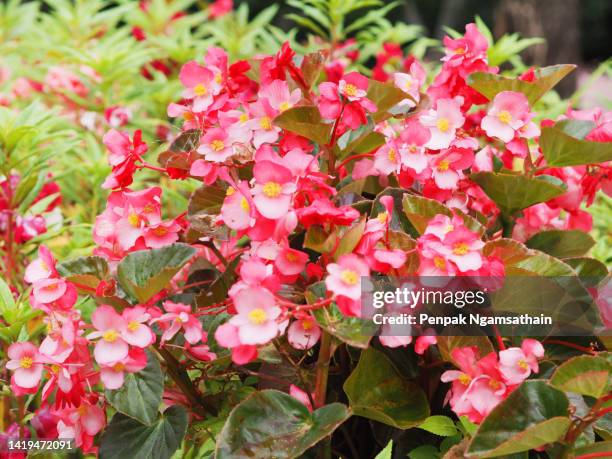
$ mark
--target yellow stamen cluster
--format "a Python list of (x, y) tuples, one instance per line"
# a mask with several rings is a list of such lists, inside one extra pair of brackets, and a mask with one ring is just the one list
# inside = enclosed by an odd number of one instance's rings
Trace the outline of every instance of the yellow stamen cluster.
[(249, 319), (252, 323), (256, 325), (260, 325), (264, 323), (267, 319), (267, 315), (264, 309), (260, 308), (256, 308), (249, 312), (248, 315)]
[(199, 97), (202, 97), (207, 95), (208, 91), (205, 85), (201, 84), (197, 84), (193, 89), (194, 94)]
[(467, 254), (469, 250), (469, 246), (465, 243), (463, 242), (459, 242), (461, 243), (456, 243), (453, 248), (453, 253), (456, 255), (463, 255)]
[(446, 133), (450, 128), (450, 123), (448, 119), (444, 118), (441, 118), (437, 120), (436, 125), (439, 131)]
[(223, 141), (218, 139), (216, 139), (212, 141), (211, 140), (210, 145), (211, 149), (216, 152), (222, 151), (225, 147), (225, 145)]
[(28, 356), (25, 356), (20, 359), (20, 364), (21, 368), (28, 369), (33, 365), (33, 360), (32, 358)]
[(357, 95), (358, 88), (355, 85), (351, 84), (346, 84), (344, 88), (344, 93), (346, 96), (353, 97)]
[(501, 122), (505, 124), (509, 124), (512, 120), (512, 116), (508, 111), (504, 110), (505, 111), (501, 111), (498, 115), (498, 118)]
[(356, 285), (359, 281), (359, 275), (355, 271), (348, 269), (343, 271), (341, 275), (341, 279), (345, 284), (350, 285)]
[(263, 192), (267, 197), (271, 198), (275, 198), (279, 196), (281, 194), (282, 188), (280, 184), (275, 182), (268, 182), (264, 184), (263, 188)]
[(106, 342), (112, 343), (116, 341), (119, 337), (119, 333), (115, 330), (114, 329), (110, 329), (110, 330), (105, 331), (102, 337)]

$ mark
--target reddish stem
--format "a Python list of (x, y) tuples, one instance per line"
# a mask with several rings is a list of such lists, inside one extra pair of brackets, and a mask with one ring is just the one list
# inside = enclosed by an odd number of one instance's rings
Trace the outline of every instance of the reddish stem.
[(543, 341), (543, 344), (555, 344), (560, 345), (578, 350), (582, 352), (594, 355), (597, 353), (595, 352), (594, 352), (592, 348), (588, 348), (580, 345), (565, 341), (561, 340), (553, 339), (547, 339)]
[(341, 168), (351, 161), (357, 159), (370, 157), (374, 157), (374, 153), (361, 153), (363, 154), (359, 154), (351, 156), (347, 158), (338, 165), (337, 169)]
[(595, 453), (590, 453), (583, 455), (581, 455), (574, 458), (576, 459), (588, 459), (597, 458), (608, 457), (612, 457), (612, 452), (593, 452)]

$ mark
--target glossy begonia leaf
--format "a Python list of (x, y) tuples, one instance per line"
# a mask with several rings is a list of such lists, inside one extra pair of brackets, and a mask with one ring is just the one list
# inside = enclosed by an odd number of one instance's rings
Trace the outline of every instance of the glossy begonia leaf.
[(126, 373), (123, 386), (117, 390), (106, 390), (106, 398), (111, 405), (118, 411), (144, 424), (150, 425), (157, 420), (159, 410), (162, 400), (164, 378), (158, 360), (150, 351), (146, 350), (147, 358), (147, 366), (141, 371), (134, 373)]
[(539, 447), (559, 440), (565, 433), (571, 422), (568, 416), (569, 401), (566, 395), (561, 391), (552, 387), (542, 380), (527, 380), (516, 389), (487, 416), (478, 429), (467, 451), (467, 457), (486, 458), (517, 453)]
[(303, 59), (301, 65), (302, 74), (307, 87), (312, 87), (316, 84), (329, 56), (329, 51), (325, 49), (306, 54)]
[(198, 129), (191, 129), (183, 132), (173, 141), (169, 148), (169, 151), (177, 153), (186, 152), (192, 151), (197, 149), (200, 143), (201, 131)]
[(572, 257), (564, 260), (564, 262), (574, 269), (581, 278), (593, 279), (597, 282), (608, 275), (608, 270), (605, 264), (600, 261), (593, 258), (585, 257)]
[(304, 137), (313, 141), (321, 145), (326, 145), (329, 141), (332, 129), (332, 125), (324, 122), (317, 107), (313, 106), (299, 106), (290, 108), (278, 115), (273, 122), (276, 126)]
[(80, 285), (95, 289), (102, 280), (108, 278), (109, 274), (109, 269), (107, 261), (103, 258), (98, 256), (87, 256), (80, 257), (57, 264), (56, 268), (60, 276), (64, 277), (68, 281), (76, 283), (78, 288)]
[(612, 143), (588, 141), (574, 137), (567, 133), (558, 123), (557, 125), (543, 128), (540, 138), (540, 147), (548, 165), (554, 167), (573, 166), (606, 162), (612, 160)]
[(158, 249), (143, 250), (130, 253), (118, 264), (117, 275), (122, 288), (140, 303), (144, 303), (167, 286), (176, 273), (189, 261), (196, 251), (193, 247), (183, 243), (177, 243)]
[(612, 364), (603, 358), (595, 356), (583, 355), (571, 359), (561, 364), (555, 371), (550, 380), (550, 384), (557, 388), (567, 392), (572, 392), (597, 398), (608, 393), (612, 390), (611, 382), (612, 374)]
[(401, 429), (406, 429), (417, 426), (429, 416), (429, 407), (426, 395), (418, 385), (402, 377), (384, 354), (371, 347), (362, 352), (358, 364), (344, 384), (343, 388), (349, 399), (349, 405), (355, 414)]
[(378, 123), (394, 115), (388, 111), (391, 109), (404, 99), (411, 99), (413, 98), (390, 82), (382, 82), (374, 80), (369, 80), (367, 96), (377, 107), (377, 111), (372, 113), (372, 117), (375, 122)]
[(526, 246), (530, 248), (539, 250), (548, 254), (559, 258), (578, 257), (587, 253), (595, 243), (592, 237), (588, 234), (582, 231), (576, 230), (548, 230), (537, 233), (526, 241)]
[(337, 260), (340, 256), (351, 253), (355, 248), (359, 242), (364, 232), (366, 225), (366, 216), (362, 215), (360, 219), (342, 235), (334, 253), (334, 259)]
[(509, 215), (538, 203), (547, 201), (565, 193), (565, 185), (558, 179), (548, 176), (529, 177), (522, 175), (488, 172), (480, 172), (469, 175), (469, 178), (480, 186), (483, 190), (498, 206), (502, 212)]
[(535, 70), (535, 81), (531, 82), (521, 80), (517, 78), (511, 78), (496, 74), (484, 72), (475, 72), (469, 75), (468, 80), (468, 84), (486, 97), (491, 101), (499, 92), (506, 91), (512, 91), (524, 93), (531, 106), (568, 74), (577, 67), (568, 63), (541, 68)]
[(216, 459), (261, 459), (274, 458), (278, 459), (298, 457), (305, 451), (329, 435), (352, 414), (344, 404), (334, 403), (322, 407), (311, 413), (301, 402), (286, 393), (275, 390), (256, 391), (233, 409), (217, 439)]
[(328, 253), (332, 251), (336, 245), (337, 235), (337, 230), (328, 233), (324, 228), (318, 225), (312, 225), (307, 230), (305, 234), (304, 247), (320, 253)]
[(100, 454), (100, 459), (123, 459), (127, 458), (142, 459), (169, 459), (180, 446), (187, 429), (187, 413), (184, 408), (179, 405), (173, 405), (161, 414), (155, 422), (150, 425), (145, 425), (121, 413), (116, 413), (107, 427), (101, 439)]

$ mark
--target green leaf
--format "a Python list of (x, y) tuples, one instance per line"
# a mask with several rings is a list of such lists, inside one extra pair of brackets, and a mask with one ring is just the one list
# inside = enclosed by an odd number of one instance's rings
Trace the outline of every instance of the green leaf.
[(221, 239), (225, 234), (225, 228), (216, 224), (215, 219), (220, 211), (227, 194), (227, 190), (221, 186), (216, 184), (211, 186), (204, 185), (193, 192), (189, 200), (187, 217), (190, 223), (190, 230), (197, 232), (199, 236), (203, 235), (211, 237), (216, 237)]
[(532, 82), (523, 81), (516, 78), (510, 78), (495, 74), (483, 72), (475, 72), (469, 75), (468, 80), (468, 84), (486, 97), (491, 100), (499, 93), (503, 91), (512, 91), (524, 93), (531, 106), (568, 74), (576, 68), (576, 65), (564, 64), (537, 69), (535, 72), (536, 80)]
[(366, 215), (362, 215), (360, 219), (347, 231), (342, 236), (334, 253), (334, 259), (337, 260), (341, 256), (345, 254), (351, 253), (355, 248), (359, 242), (364, 232), (366, 225)]
[(187, 414), (184, 408), (178, 405), (174, 405), (169, 408), (151, 425), (147, 426), (121, 413), (116, 413), (102, 436), (100, 450), (100, 459), (123, 459), (127, 458), (142, 459), (169, 459), (180, 446), (187, 429)]
[(609, 274), (606, 265), (600, 261), (593, 258), (583, 257), (578, 257), (574, 258), (568, 258), (563, 261), (574, 269), (583, 281), (586, 279), (590, 282), (588, 286), (594, 286)]
[(172, 143), (169, 148), (169, 150), (176, 153), (189, 152), (197, 149), (200, 143), (201, 131), (198, 129), (191, 129), (181, 133)]
[(393, 443), (394, 442), (390, 441), (389, 442), (383, 450), (382, 449), (375, 458), (376, 459), (392, 459), (392, 455)]
[(329, 404), (310, 413), (303, 404), (288, 394), (275, 390), (266, 390), (253, 393), (233, 409), (217, 439), (216, 459), (295, 458), (324, 438), (328, 436), (350, 416), (350, 412), (345, 405), (338, 403)]
[(550, 230), (537, 233), (526, 241), (526, 246), (533, 249), (536, 249), (558, 258), (578, 257), (586, 254), (595, 243), (592, 237), (588, 234), (582, 231), (576, 230)]
[(125, 375), (125, 381), (122, 387), (117, 390), (105, 390), (106, 398), (113, 407), (118, 411), (144, 424), (150, 425), (156, 421), (158, 417), (158, 413), (162, 400), (164, 378), (158, 360), (150, 351), (146, 350), (147, 358), (147, 366), (142, 370), (136, 373), (129, 373)]
[[(107, 261), (103, 258), (98, 256), (85, 256), (63, 262), (57, 265), (57, 270), (60, 275), (71, 282), (91, 288), (95, 289), (102, 280), (108, 278), (109, 274), (109, 269)], [(86, 294), (92, 292), (85, 290)]]
[(182, 243), (177, 243), (158, 249), (138, 251), (128, 254), (119, 264), (117, 270), (118, 279), (123, 289), (141, 303), (144, 303), (167, 286), (176, 273), (189, 261), (196, 251), (193, 247)]
[(598, 457), (609, 457), (609, 454), (612, 450), (612, 441), (604, 441), (602, 442), (598, 442), (585, 446), (575, 449), (574, 453), (574, 457), (580, 457), (585, 456), (589, 454), (600, 453), (608, 453), (608, 456), (604, 455), (596, 456), (591, 456), (595, 458)]
[(373, 80), (369, 80), (367, 96), (377, 107), (377, 111), (372, 114), (372, 118), (376, 124), (394, 115), (388, 111), (391, 109), (404, 99), (412, 99), (409, 95), (397, 87), (392, 83), (386, 83)]
[(611, 386), (612, 364), (602, 357), (584, 355), (582, 356), (574, 357), (560, 365), (556, 370), (550, 380), (550, 385), (567, 392), (572, 392), (597, 398), (610, 392)]
[(274, 119), (273, 123), (277, 126), (288, 131), (292, 132), (311, 140), (321, 145), (326, 145), (329, 141), (332, 125), (324, 123), (317, 107), (313, 106), (297, 106), (289, 109), (283, 112)]
[(1, 310), (3, 317), (6, 311), (14, 310), (16, 308), (16, 304), (12, 293), (7, 283), (2, 279), (0, 279), (0, 309)]
[(423, 445), (414, 449), (409, 452), (407, 457), (410, 459), (440, 459), (440, 454), (437, 448), (431, 445)]
[(455, 435), (459, 432), (452, 419), (446, 416), (436, 415), (429, 417), (422, 423), (417, 427), (437, 435), (446, 437)]
[(540, 147), (549, 167), (556, 167), (571, 166), (600, 163), (612, 160), (612, 143), (606, 142), (593, 142), (580, 139), (572, 136), (568, 131), (573, 132), (567, 127), (572, 125), (569, 125), (565, 122), (560, 122), (553, 126), (543, 128), (540, 137)]
[(403, 211), (406, 216), (419, 234), (423, 234), (430, 220), (440, 214), (452, 217), (452, 212), (447, 207), (435, 200), (411, 194), (405, 194), (402, 201)]
[(418, 385), (401, 377), (384, 354), (371, 347), (362, 352), (357, 366), (346, 381), (343, 387), (349, 399), (349, 404), (355, 415), (362, 416), (401, 429), (407, 429), (419, 425), (429, 414), (429, 408), (426, 395)]
[(523, 175), (517, 175), (488, 172), (479, 172), (470, 175), (470, 179), (479, 185), (483, 190), (498, 206), (503, 213), (510, 215), (519, 210), (527, 208), (538, 203), (547, 201), (565, 193), (565, 189), (562, 182), (556, 183), (550, 183), (551, 177), (545, 176), (541, 176), (530, 178)]
[(544, 380), (528, 380), (516, 389), (487, 416), (478, 429), (469, 447), (467, 455), (471, 457), (485, 458), (516, 453), (529, 450), (559, 440), (565, 433), (571, 422), (568, 416), (569, 401), (564, 393), (548, 385)]
[(336, 245), (337, 235), (337, 231), (335, 230), (328, 234), (324, 228), (318, 225), (312, 225), (307, 230), (305, 235), (304, 246), (305, 247), (320, 253), (328, 253), (332, 251)]

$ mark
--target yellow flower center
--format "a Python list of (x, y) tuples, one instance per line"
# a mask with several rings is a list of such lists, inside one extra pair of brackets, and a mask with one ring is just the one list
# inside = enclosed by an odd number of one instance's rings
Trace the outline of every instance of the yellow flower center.
[(197, 84), (193, 89), (195, 95), (199, 97), (205, 96), (208, 92), (206, 87), (202, 84)]
[(344, 94), (347, 96), (352, 97), (356, 96), (358, 89), (355, 85), (351, 84), (346, 84), (344, 88)]
[(358, 283), (359, 279), (359, 275), (355, 271), (348, 269), (343, 271), (341, 275), (341, 279), (345, 284), (350, 285), (355, 285)]
[(182, 117), (183, 115), (183, 119), (187, 121), (190, 121), (194, 119), (194, 115), (190, 112), (188, 111), (184, 111)]
[(459, 382), (466, 386), (471, 382), (471, 377), (468, 375), (464, 373), (458, 377)]
[(152, 213), (155, 211), (155, 207), (153, 204), (149, 203), (144, 206), (143, 211), (145, 213)]
[(222, 75), (221, 73), (217, 73), (214, 78), (214, 81), (218, 84), (220, 84), (222, 81)]
[(28, 369), (33, 365), (33, 360), (31, 357), (27, 356), (20, 358), (20, 364), (21, 368)]
[(260, 127), (265, 130), (270, 130), (272, 127), (271, 121), (269, 117), (265, 116), (260, 119), (259, 122)]
[(507, 124), (511, 122), (512, 120), (512, 116), (508, 111), (504, 110), (505, 111), (501, 111), (498, 115), (498, 118), (502, 123)]
[(237, 191), (232, 187), (231, 186), (227, 188), (226, 192), (226, 196), (231, 196)]
[(312, 321), (308, 320), (304, 320), (302, 323), (302, 326), (305, 331), (309, 331), (310, 330), (313, 328), (313, 324)]
[(242, 209), (247, 212), (250, 210), (250, 207), (248, 202), (246, 198), (243, 197), (241, 200), (240, 204)]
[(133, 213), (131, 213), (130, 215), (129, 213), (128, 220), (129, 224), (134, 227), (138, 227), (140, 222), (140, 220), (137, 214)]
[(499, 381), (492, 379), (489, 381), (489, 385), (492, 389), (496, 390), (500, 388), (501, 387), (501, 383)]
[(529, 365), (528, 364), (525, 360), (522, 359), (518, 361), (518, 365), (521, 369), (525, 370), (529, 369)]
[(443, 132), (444, 133), (448, 131), (450, 127), (450, 123), (448, 119), (444, 118), (439, 118), (441, 119), (438, 119), (436, 124), (439, 131)]
[(445, 229), (446, 234), (447, 233), (450, 232), (454, 230), (454, 226), (452, 224), (448, 224)]
[(223, 141), (218, 139), (214, 139), (210, 144), (210, 147), (216, 152), (222, 151), (225, 147), (225, 145)]
[(298, 261), (298, 257), (292, 252), (287, 252), (285, 257), (287, 261), (291, 262), (293, 263)]
[(125, 366), (122, 362), (118, 362), (113, 366), (113, 370), (116, 372), (120, 372), (124, 371), (125, 367)]
[(386, 211), (381, 213), (376, 217), (380, 223), (386, 223), (388, 219), (388, 214)]
[(388, 152), (388, 160), (394, 163), (397, 161), (397, 157), (395, 149), (391, 148)]
[(287, 110), (293, 106), (288, 102), (282, 102), (279, 107), (279, 109), (282, 113), (283, 112)]
[(156, 236), (163, 236), (167, 234), (168, 232), (167, 228), (161, 226), (154, 229), (153, 232)]
[(119, 336), (119, 334), (116, 330), (112, 329), (105, 331), (102, 337), (106, 342), (112, 343), (116, 341)]
[(248, 114), (244, 113), (240, 115), (239, 120), (242, 123), (248, 122), (249, 118)]
[(275, 182), (268, 182), (264, 184), (263, 188), (263, 192), (267, 197), (271, 198), (275, 198), (279, 196), (281, 194), (282, 188), (280, 184)]
[(141, 324), (138, 322), (134, 321), (130, 321), (127, 327), (130, 332), (134, 332), (139, 329)]
[(407, 90), (411, 89), (413, 83), (411, 79), (408, 79), (404, 84), (404, 88)]
[(466, 243), (462, 242), (454, 244), (453, 253), (456, 255), (464, 255), (469, 251), (469, 247)]
[(267, 315), (264, 309), (260, 308), (256, 308), (249, 312), (248, 315), (249, 319), (252, 323), (256, 325), (260, 325), (264, 323), (267, 319)]
[(459, 47), (454, 50), (454, 53), (460, 55), (458, 54), (463, 54), (467, 51), (462, 47)]
[(445, 269), (446, 267), (446, 262), (443, 257), (437, 256), (435, 256), (433, 262), (434, 260), (434, 266), (439, 269)]
[(448, 170), (450, 165), (450, 163), (447, 159), (440, 161), (437, 166), (438, 171), (444, 172)]

